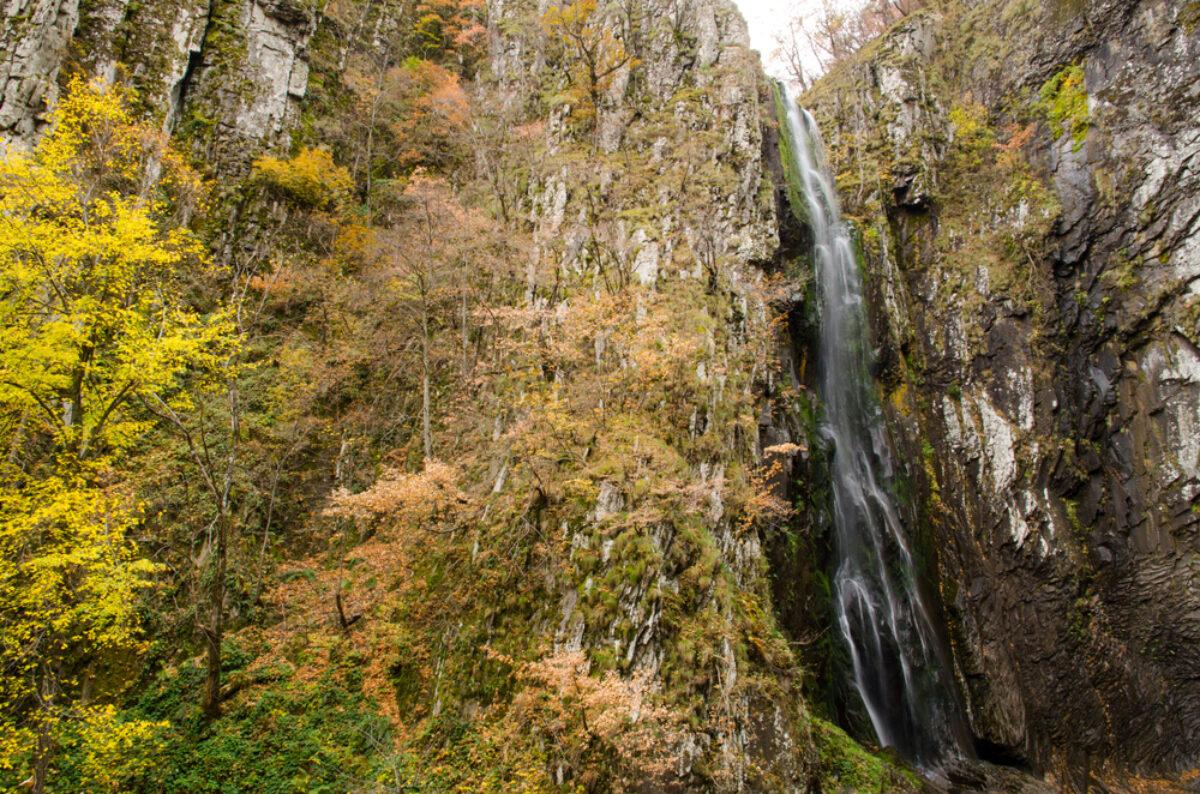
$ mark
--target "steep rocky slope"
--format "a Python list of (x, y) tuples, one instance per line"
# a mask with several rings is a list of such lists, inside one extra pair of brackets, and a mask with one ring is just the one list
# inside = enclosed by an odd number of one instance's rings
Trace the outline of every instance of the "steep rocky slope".
[[(552, 106), (519, 209), (529, 215), (532, 244), (529, 291), (532, 307), (557, 314), (537, 320), (556, 344), (572, 344), (570, 311), (599, 325), (583, 332), (584, 362), (575, 351), (546, 361), (553, 373), (547, 397), (566, 413), (566, 423), (550, 429), (536, 407), (503, 411), (495, 420), (503, 432), (485, 483), (494, 493), (511, 492), (522, 502), (531, 491), (547, 501), (538, 521), (562, 538), (545, 561), (546, 586), (529, 619), (530, 644), (550, 640), (559, 652), (581, 649), (628, 674), (647, 675), (670, 694), (671, 708), (700, 717), (700, 731), (687, 731), (665, 785), (776, 788), (799, 786), (813, 764), (807, 717), (793, 674), (790, 652), (774, 625), (760, 534), (748, 527), (753, 472), (761, 453), (754, 422), (769, 374), (764, 367), (772, 340), (764, 270), (777, 248), (773, 194), (762, 165), (762, 125), (770, 121), (769, 95), (733, 4), (701, 0), (685, 4), (636, 4), (603, 20), (632, 59), (615, 70), (580, 122), (579, 107), (590, 100), (573, 94)], [(508, 3), (494, 6), (492, 51), (500, 95), (521, 103), (539, 90), (565, 91), (563, 55), (530, 18), (533, 8)], [(545, 454), (534, 433), (548, 431), (579, 446), (579, 463)], [(616, 288), (628, 296), (614, 305), (602, 293)], [(518, 406), (536, 406), (538, 398), (514, 394)], [(538, 281), (535, 272), (550, 274), (557, 286)]]
[(837, 69), (804, 98), (824, 127), (848, 214), (857, 216), (874, 303), (882, 388), (895, 443), (903, 452), (935, 555), (969, 719), (986, 756), (1048, 770), (1079, 791), (1109, 773), (1178, 773), (1194, 768), (1200, 747), (1198, 539), (1200, 499), (1200, 325), (1200, 149), (1197, 8), (1180, 2), (1030, 4), (1018, 1), (934, 4)]
[[(328, 727), (356, 758), (344, 769), (315, 768), (342, 787), (367, 786), (365, 776), (435, 790), (579, 783), (597, 790), (653, 779), (655, 787), (788, 790), (840, 777), (850, 785), (906, 789), (915, 779), (864, 751), (804, 705), (796, 656), (775, 617), (765, 548), (786, 545), (789, 514), (779, 474), (763, 463), (795, 455), (794, 434), (764, 417), (796, 411), (777, 357), (776, 303), (787, 303), (777, 218), (781, 171), (772, 141), (776, 103), (733, 4), (724, 0), (671, 0), (626, 4), (469, 3), (456, 41), (485, 45), (435, 51), (471, 81), (468, 111), (448, 70), (414, 59), (429, 54), (427, 14), (454, 4), (211, 2), (86, 3), (46, 0), (8, 9), (2, 44), (0, 127), (8, 147), (29, 148), (46, 130), (47, 112), (72, 76), (97, 76), (136, 88), (141, 112), (171, 135), (216, 184), (206, 229), (219, 262), (248, 283), (270, 318), (254, 389), (293, 391), (300, 412), (278, 452), (271, 452), (273, 427), (253, 430), (270, 474), (269, 505), (253, 500), (256, 472), (248, 470), (231, 556), (246, 569), (228, 597), (233, 634), (225, 655), (224, 718), (188, 734), (198, 666), (187, 650), (157, 656), (126, 700), (128, 717), (164, 720), (178, 731), (156, 779), (172, 791), (196, 786), (195, 769), (225, 741), (261, 741), (267, 704), (299, 721), (272, 737), (283, 742)], [(485, 244), (493, 302), (461, 315), (462, 373), (433, 383), (439, 409), (423, 434), (398, 396), (376, 392), (359, 408), (357, 393), (336, 382), (309, 397), (313, 366), (328, 333), (319, 291), (387, 292), (389, 282), (336, 260), (342, 240), (370, 233), (372, 202), (386, 203), (371, 181), (374, 160), (401, 161), (408, 153), (372, 151), (375, 114), (397, 113), (388, 147), (415, 133), (403, 115), (431, 107), (464, 129), (433, 129), (421, 167), (391, 168), (388, 180), (429, 191), (447, 217), (425, 217), (425, 233), (453, 236), (458, 222), (508, 240)], [(326, 171), (274, 189), (253, 162), (262, 152), (290, 155), (302, 144), (327, 146), (352, 169), (364, 208), (339, 219), (320, 191), (334, 163), (307, 155), (269, 167), (313, 163)], [(265, 785), (291, 762), (279, 748), (240, 753), (217, 773), (231, 786)], [(399, 506), (370, 508), (403, 489), (453, 489), (456, 498), (415, 520)], [(186, 533), (191, 501), (160, 479), (145, 495)], [(389, 101), (380, 88), (391, 78), (404, 88), (432, 72), (444, 90)], [(481, 207), (487, 222), (423, 185), (430, 169), (454, 181), (463, 204)], [(245, 585), (270, 546), (280, 569), (262, 587)], [(439, 155), (448, 132), (470, 139), (466, 162)], [(289, 262), (280, 288), (260, 263)], [(421, 438), (448, 466), (419, 463)], [(367, 335), (360, 369), (382, 366)], [(613, 729), (640, 712), (642, 726), (626, 736)], [(299, 698), (340, 705), (310, 712)], [(187, 636), (164, 620), (164, 638)], [(143, 534), (171, 531), (150, 522)]]
[(148, 111), (172, 131), (188, 120), (223, 140), (228, 157), (249, 157), (264, 145), (287, 145), (289, 132), (296, 122), (308, 79), (307, 45), (319, 18), (315, 8), (300, 4), (245, 2), (112, 2), (82, 3), (75, 0), (35, 0), (8, 4), (0, 50), (0, 131), (8, 143), (28, 147), (44, 129), (47, 110), (54, 104), (65, 76), (75, 73), (127, 80), (137, 87)]

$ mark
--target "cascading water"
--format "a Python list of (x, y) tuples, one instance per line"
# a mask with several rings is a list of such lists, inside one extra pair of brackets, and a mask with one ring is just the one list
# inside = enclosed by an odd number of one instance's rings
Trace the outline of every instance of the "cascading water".
[(836, 622), (849, 651), (854, 685), (882, 746), (890, 746), (918, 764), (931, 767), (969, 752), (965, 724), (948, 671), (945, 652), (917, 578), (917, 569), (900, 515), (891, 495), (892, 473), (881, 410), (872, 386), (870, 352), (864, 299), (855, 253), (823, 156), (823, 144), (814, 121), (781, 87), (795, 172), (800, 182), (813, 238), (813, 252), (820, 302), (819, 391), (824, 411), (822, 434), (831, 447), (832, 506), (837, 565), (832, 584)]

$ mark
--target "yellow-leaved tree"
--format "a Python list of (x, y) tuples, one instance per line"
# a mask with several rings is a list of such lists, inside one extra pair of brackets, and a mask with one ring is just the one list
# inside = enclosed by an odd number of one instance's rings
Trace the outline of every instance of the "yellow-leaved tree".
[(110, 724), (124, 735), (145, 733), (149, 726), (120, 725), (100, 719), (103, 700), (121, 687), (141, 646), (136, 612), (139, 592), (151, 584), (156, 566), (140, 555), (131, 535), (140, 515), (121, 470), (122, 459), (154, 421), (145, 401), (182, 401), (181, 380), (209, 373), (215, 379), (235, 340), (229, 321), (218, 313), (205, 317), (187, 307), (183, 294), (205, 266), (204, 250), (184, 224), (202, 190), (198, 177), (169, 149), (162, 133), (134, 120), (121, 90), (75, 81), (53, 114), (52, 131), (30, 154), (12, 154), (0, 163), (0, 542), (0, 767), (26, 766), (34, 791), (44, 790), (54, 748), (66, 724), (92, 726), (88, 734), (102, 741), (98, 725)]

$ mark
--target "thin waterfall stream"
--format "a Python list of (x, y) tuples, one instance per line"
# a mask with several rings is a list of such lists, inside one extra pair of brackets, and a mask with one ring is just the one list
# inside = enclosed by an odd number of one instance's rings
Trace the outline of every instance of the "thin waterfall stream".
[(871, 379), (871, 353), (865, 301), (855, 250), (823, 155), (823, 143), (815, 122), (781, 86), (791, 152), (813, 238), (813, 256), (820, 308), (819, 394), (823, 407), (822, 434), (831, 451), (830, 467), (836, 567), (831, 581), (835, 623), (850, 654), (852, 682), (881, 745), (891, 747), (915, 763), (929, 768), (970, 753), (968, 734), (949, 670), (948, 654), (935, 627), (934, 613), (919, 584), (919, 571), (909, 537), (892, 493), (893, 471), (882, 413)]

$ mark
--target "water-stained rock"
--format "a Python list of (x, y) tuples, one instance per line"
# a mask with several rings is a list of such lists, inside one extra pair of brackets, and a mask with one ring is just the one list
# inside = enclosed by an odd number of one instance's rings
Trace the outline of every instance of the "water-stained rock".
[[(823, 124), (848, 211), (860, 219), (874, 303), (893, 438), (919, 488), (918, 516), (930, 529), (962, 687), (982, 755), (1047, 771), (1063, 787), (1078, 790), (1131, 773), (1179, 774), (1200, 760), (1200, 595), (1195, 574), (1200, 563), (1200, 358), (1197, 348), (1200, 253), (1200, 38), (1178, 2), (1047, 3), (1040, 11), (996, 1), (945, 4), (900, 27), (856, 62), (834, 71), (805, 98)], [(1086, 94), (1086, 112), (1064, 119), (1063, 84)], [(858, 180), (861, 173), (891, 173), (892, 180), (874, 185)], [(928, 30), (930, 46), (913, 46), (913, 30)], [(984, 146), (970, 150), (970, 134), (983, 135)]]

